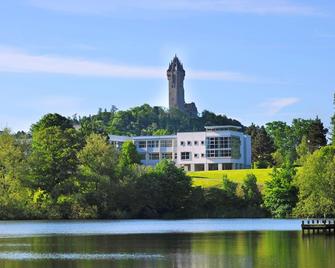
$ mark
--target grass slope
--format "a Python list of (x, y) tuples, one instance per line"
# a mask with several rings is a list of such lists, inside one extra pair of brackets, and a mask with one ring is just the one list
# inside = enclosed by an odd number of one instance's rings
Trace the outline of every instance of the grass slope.
[(254, 174), (257, 178), (257, 183), (261, 186), (263, 186), (265, 181), (269, 180), (272, 169), (246, 169), (242, 170), (234, 170), (212, 171), (190, 172), (188, 174), (193, 180), (193, 186), (200, 186), (206, 188), (214, 187), (221, 188), (223, 175), (226, 174), (230, 180), (232, 180), (238, 183), (242, 183), (245, 178), (247, 174)]

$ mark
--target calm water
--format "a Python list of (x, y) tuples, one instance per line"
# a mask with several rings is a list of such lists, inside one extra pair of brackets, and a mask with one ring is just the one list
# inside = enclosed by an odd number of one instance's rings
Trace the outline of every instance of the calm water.
[(0, 222), (0, 267), (26, 268), (71, 267), (173, 267), (284, 267), (335, 267), (335, 236), (329, 235), (318, 235), (302, 236), (300, 230), (300, 220), (198, 220), (176, 221), (135, 221), (83, 221), (67, 222), (63, 221), (49, 222), (38, 221), (34, 222), (25, 221), (21, 222)]

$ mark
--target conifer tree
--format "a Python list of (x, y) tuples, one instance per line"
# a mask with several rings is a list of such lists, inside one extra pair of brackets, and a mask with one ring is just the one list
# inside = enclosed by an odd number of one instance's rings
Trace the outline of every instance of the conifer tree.
[(274, 144), (272, 139), (268, 134), (264, 126), (260, 127), (253, 124), (245, 131), (250, 135), (251, 135), (252, 141), (252, 162), (256, 164), (259, 168), (271, 166), (273, 163), (272, 153), (275, 151)]
[(324, 126), (320, 119), (317, 116), (316, 118), (311, 125), (310, 128), (308, 135), (308, 140), (307, 140), (309, 147), (309, 151), (312, 152), (313, 152), (321, 148), (322, 147), (327, 145), (327, 140), (326, 135), (328, 131), (328, 129), (324, 128)]

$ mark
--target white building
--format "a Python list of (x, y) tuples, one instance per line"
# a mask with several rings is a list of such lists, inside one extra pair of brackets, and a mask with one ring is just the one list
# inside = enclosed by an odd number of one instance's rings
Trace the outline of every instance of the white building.
[(182, 167), (187, 171), (227, 170), (230, 169), (242, 169), (251, 167), (251, 137), (241, 132), (241, 127), (231, 126), (212, 126), (210, 127), (205, 127), (206, 131), (200, 132), (180, 132), (175, 135), (159, 136), (139, 136), (135, 137), (119, 136), (110, 135), (110, 141), (117, 147), (121, 147), (122, 143), (129, 140), (134, 142), (141, 157), (142, 164), (147, 165), (154, 166), (162, 159), (169, 159), (174, 161), (178, 167)]

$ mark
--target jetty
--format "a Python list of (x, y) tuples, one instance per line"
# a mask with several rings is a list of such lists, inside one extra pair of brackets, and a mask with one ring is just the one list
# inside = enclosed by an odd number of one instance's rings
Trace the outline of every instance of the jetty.
[(318, 233), (326, 233), (330, 234), (331, 233), (335, 234), (335, 221), (334, 219), (328, 220), (330, 219), (321, 219), (323, 220), (316, 219), (312, 220), (303, 220), (301, 225), (302, 231), (303, 234), (307, 233), (308, 234), (313, 233), (311, 234)]

